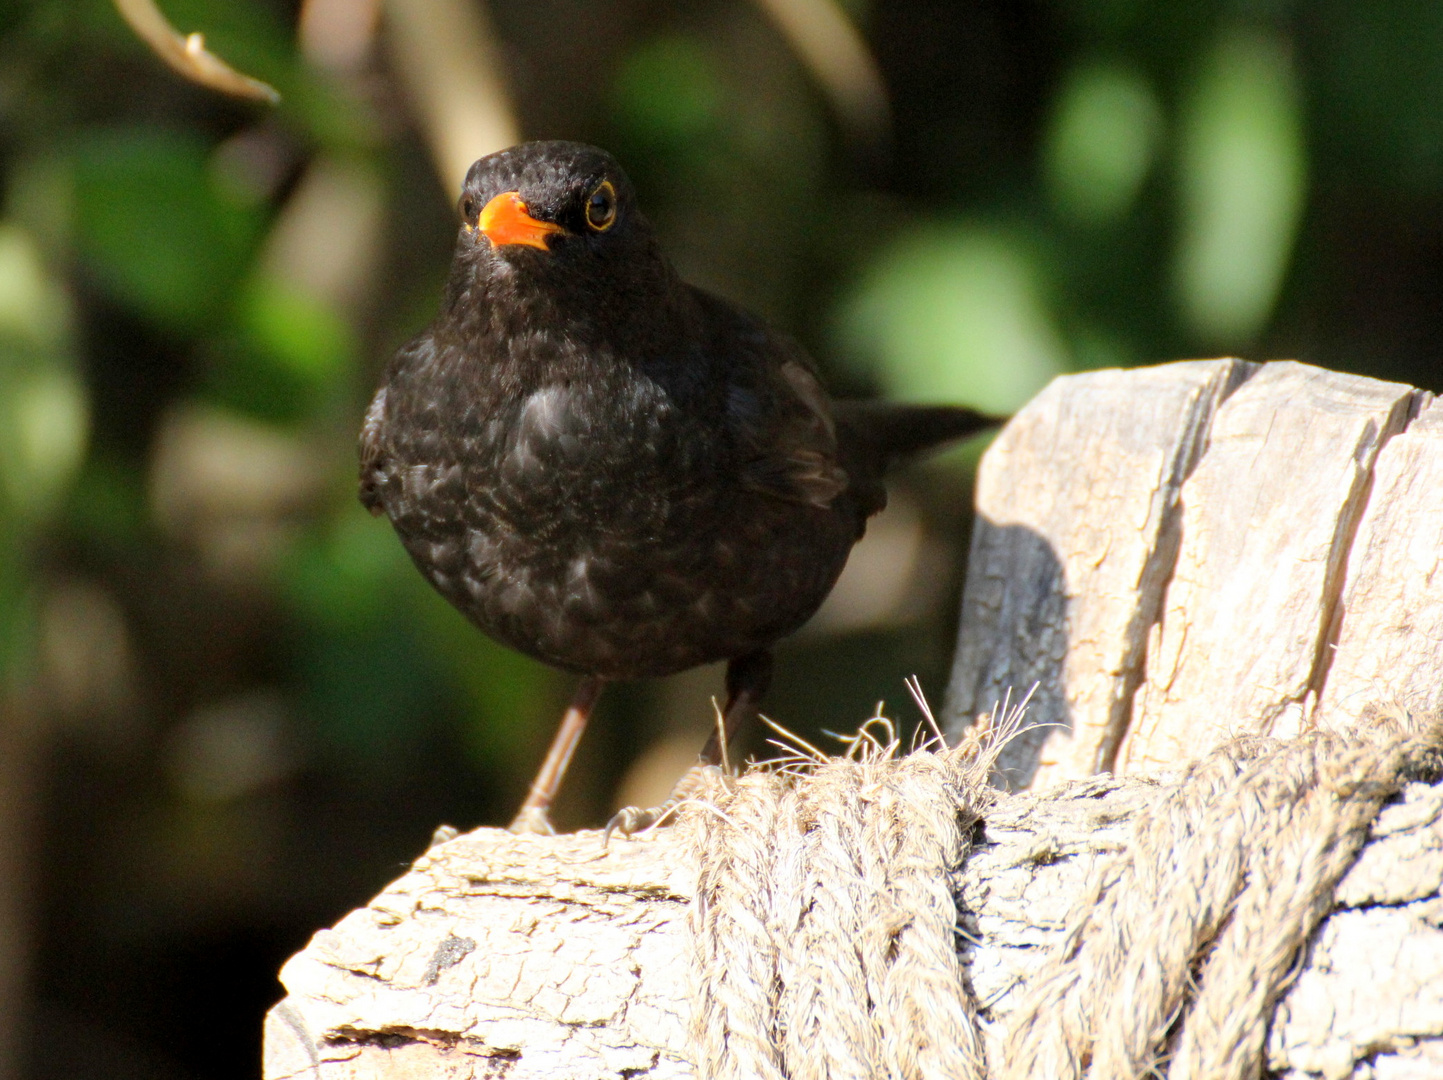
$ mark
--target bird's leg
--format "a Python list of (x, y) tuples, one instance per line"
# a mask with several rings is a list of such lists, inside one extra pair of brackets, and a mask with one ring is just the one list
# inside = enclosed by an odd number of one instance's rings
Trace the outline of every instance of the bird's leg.
[(727, 702), (718, 729), (713, 731), (694, 765), (682, 776), (663, 803), (651, 808), (626, 807), (616, 813), (605, 827), (604, 839), (608, 839), (614, 831), (628, 837), (655, 824), (702, 787), (706, 775), (722, 765), (730, 749), (738, 745), (738, 737), (756, 718), (761, 700), (770, 684), (773, 666), (772, 654), (766, 648), (729, 660), (726, 673)]
[(578, 686), (526, 797), (509, 827), (511, 833), (553, 834), (548, 814), (593, 709), (605, 685), (604, 680), (594, 676), (584, 676)]
[(727, 698), (720, 729), (714, 729), (699, 756), (698, 768), (723, 764), (728, 748), (736, 744), (739, 735), (755, 721), (762, 698), (770, 685), (773, 668), (773, 658), (770, 650), (760, 649), (729, 661), (725, 678)]

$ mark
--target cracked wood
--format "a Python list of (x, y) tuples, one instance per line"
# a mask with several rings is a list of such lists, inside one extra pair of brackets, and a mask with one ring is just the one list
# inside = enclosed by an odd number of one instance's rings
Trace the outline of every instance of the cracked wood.
[(1110, 770), (1145, 773), (1178, 766), (1235, 735), (1252, 732), (1286, 736), (1316, 721), (1343, 728), (1378, 704), (1421, 712), (1443, 708), (1443, 572), (1443, 423), (1423, 391), (1287, 361), (1258, 365), (1223, 359), (1061, 377), (1014, 418), (982, 460), (977, 487), (977, 517), (947, 711), (953, 736), (1004, 697), (1034, 693), (1028, 719), (1039, 725), (1007, 749), (999, 775), (1010, 787), (1045, 786)]

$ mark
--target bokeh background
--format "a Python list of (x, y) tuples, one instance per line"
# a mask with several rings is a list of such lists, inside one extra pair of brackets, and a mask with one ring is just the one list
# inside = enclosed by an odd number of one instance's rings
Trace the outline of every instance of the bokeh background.
[[(471, 158), (522, 137), (575, 137), (608, 146), (630, 170), (671, 254), (688, 276), (763, 312), (809, 346), (837, 391), (1015, 408), (1059, 371), (1209, 355), (1284, 356), (1443, 390), (1443, 3), (1410, 0), (164, 0), (172, 23), (283, 95), (274, 107), (186, 83), (137, 37), (107, 0), (5, 0), (0, 28), (0, 1078), (245, 1078), (257, 1075), (260, 1022), (283, 958), (399, 873), (443, 820), (464, 827), (507, 820), (570, 689), (569, 681), (488, 642), (428, 590), (389, 531), (355, 501), (353, 433), (386, 357), (430, 318), (448, 266), (458, 178)], [(905, 728), (918, 719), (901, 679), (942, 686), (965, 551), (971, 449), (906, 474), (826, 610), (783, 651), (769, 713), (816, 741), (855, 725), (881, 700)], [(718, 672), (610, 692), (575, 766), (559, 820), (595, 826), (616, 803), (665, 790), (705, 736)]]

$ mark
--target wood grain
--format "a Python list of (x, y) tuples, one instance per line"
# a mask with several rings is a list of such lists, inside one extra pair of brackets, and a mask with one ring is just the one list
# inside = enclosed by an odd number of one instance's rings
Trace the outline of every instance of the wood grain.
[(687, 991), (683, 933), (690, 890), (673, 830), (603, 848), (599, 832), (541, 838), (485, 828), (435, 847), (366, 907), (319, 933), (280, 972), (289, 994), (266, 1018), (265, 1080), (390, 1080), (401, 1077), (508, 1078), (690, 1076), (685, 1054)]
[(1149, 628), (1155, 622), (1178, 545), (1178, 493), (1203, 451), (1214, 411), (1256, 368), (1237, 359), (1180, 363), (1127, 371), (1101, 371), (1059, 378), (1012, 420), (984, 456), (977, 483), (977, 512), (947, 712), (953, 735), (1010, 693), (1014, 702), (1032, 690), (1028, 719), (1036, 727), (1011, 744), (999, 764), (999, 775), (1013, 789), (1107, 769), (1128, 722)]
[(1181, 491), (1182, 543), (1160, 621), (1150, 634), (1146, 672), (1117, 761), (1120, 771), (1143, 771), (1173, 767), (1239, 733), (1294, 734), (1311, 716), (1326, 676), (1326, 649), (1350, 548), (1369, 488), (1374, 460), (1386, 441), (1405, 427), (1418, 393), (1410, 387), (1278, 361), (1265, 366), (1218, 410), (1204, 455)]
[(1320, 708), (1322, 723), (1345, 727), (1364, 710), (1376, 706), (1399, 707), (1419, 714), (1443, 711), (1443, 406), (1432, 400), (1408, 428), (1385, 445), (1375, 464), (1372, 490), (1350, 552), (1344, 594)]
[(1147, 773), (1178, 767), (1238, 733), (1289, 735), (1317, 722), (1347, 727), (1369, 708), (1439, 711), (1443, 698), (1443, 421), (1426, 392), (1286, 361), (1257, 365), (1225, 360), (1079, 374), (1058, 379), (1013, 419), (984, 457), (978, 475), (977, 516), (946, 713), (948, 732), (955, 736), (998, 701), (1032, 693), (1028, 730), (1002, 756), (998, 778), (1010, 788), (1041, 787), (1106, 771)]

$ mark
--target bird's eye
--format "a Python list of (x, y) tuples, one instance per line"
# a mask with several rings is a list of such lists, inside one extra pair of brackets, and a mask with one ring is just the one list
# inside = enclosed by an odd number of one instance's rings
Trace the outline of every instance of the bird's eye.
[(598, 232), (607, 230), (615, 222), (617, 209), (616, 193), (610, 181), (603, 181), (588, 197), (585, 214), (588, 226)]
[(476, 216), (477, 208), (475, 199), (471, 195), (467, 195), (462, 198), (460, 206), (461, 215), (466, 222), (471, 222)]

